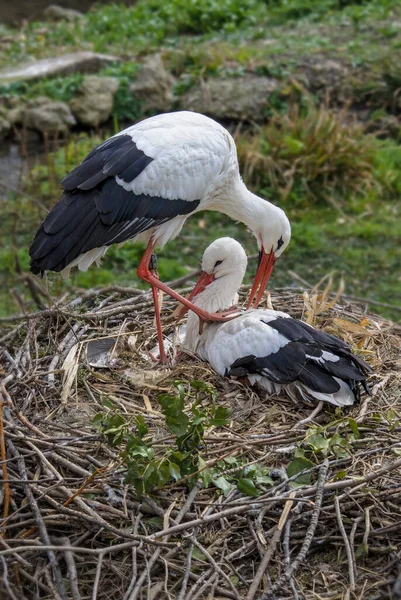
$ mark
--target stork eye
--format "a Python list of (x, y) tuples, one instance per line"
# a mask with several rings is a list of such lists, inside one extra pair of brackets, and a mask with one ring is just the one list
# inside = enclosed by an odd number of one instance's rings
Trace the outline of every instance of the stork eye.
[(222, 264), (223, 261), (222, 260), (218, 260), (218, 262), (217, 260), (214, 266), (214, 269), (218, 266)]
[(284, 244), (284, 240), (283, 240), (282, 236), (281, 236), (277, 243), (277, 250), (279, 250), (282, 246)]

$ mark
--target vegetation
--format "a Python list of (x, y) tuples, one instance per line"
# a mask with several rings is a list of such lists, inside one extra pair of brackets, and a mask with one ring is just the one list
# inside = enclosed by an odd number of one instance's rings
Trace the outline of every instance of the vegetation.
[[(292, 240), (274, 275), (272, 286), (297, 284), (301, 278), (313, 284), (333, 268), (346, 279), (346, 293), (394, 305), (401, 292), (401, 282), (397, 273), (400, 253), (401, 127), (386, 128), (387, 119), (398, 118), (401, 80), (397, 58), (401, 44), (401, 32), (397, 24), (401, 14), (399, 3), (393, 0), (307, 2), (303, 0), (190, 1), (172, 0), (161, 2), (140, 0), (133, 6), (102, 5), (94, 8), (83, 18), (74, 22), (27, 23), (19, 31), (4, 28), (5, 38), (0, 55), (0, 63), (16, 62), (28, 56), (40, 57), (83, 47), (124, 56), (127, 60), (101, 70), (98, 74), (116, 76), (120, 82), (113, 110), (113, 124), (106, 131), (72, 136), (67, 144), (51, 153), (47, 142), (44, 160), (27, 173), (20, 192), (6, 192), (2, 205), (0, 271), (5, 282), (0, 293), (0, 315), (21, 307), (30, 308), (25, 275), (29, 268), (28, 245), (43, 215), (60, 197), (59, 181), (103, 139), (121, 127), (142, 117), (141, 107), (132, 100), (129, 87), (137, 72), (141, 53), (161, 47), (166, 67), (177, 77), (175, 92), (177, 98), (202, 77), (239, 77), (250, 71), (278, 79), (278, 90), (271, 95), (264, 125), (238, 131), (236, 136), (243, 176), (254, 192), (281, 205), (288, 212), (293, 228)], [(250, 255), (257, 249), (251, 235), (222, 214), (200, 214), (187, 222), (178, 243), (168, 243), (159, 262), (160, 277), (170, 281), (196, 267), (204, 247), (223, 232), (240, 240)], [(139, 285), (134, 272), (144, 246), (129, 244), (108, 251), (100, 269), (92, 268), (86, 273), (75, 272), (69, 282), (61, 282), (57, 276), (49, 276), (47, 285), (52, 296), (73, 287), (86, 288), (113, 282)], [(0, 95), (6, 103), (14, 95), (28, 99), (43, 95), (68, 102), (82, 81), (80, 73), (36, 82), (21, 82), (0, 86)], [(344, 68), (340, 80), (314, 83), (306, 93), (306, 83), (313, 60), (334, 59)], [(379, 306), (375, 310), (398, 320), (399, 311)]]
[[(94, 418), (94, 423), (98, 424), (112, 446), (120, 449), (120, 455), (125, 473), (125, 483), (134, 485), (137, 497), (173, 482), (186, 483), (191, 489), (199, 478), (205, 488), (211, 485), (221, 490), (225, 496), (230, 491), (232, 483), (235, 483), (239, 491), (252, 496), (259, 496), (258, 487), (269, 485), (274, 482), (267, 474), (267, 469), (259, 465), (245, 466), (236, 457), (228, 456), (212, 465), (208, 465), (202, 457), (202, 451), (205, 447), (204, 435), (214, 428), (229, 425), (229, 412), (227, 408), (216, 406), (217, 393), (214, 387), (202, 381), (193, 380), (189, 382), (174, 382), (170, 392), (160, 395), (158, 399), (167, 429), (171, 434), (172, 442), (169, 450), (158, 451), (158, 442), (149, 435), (149, 428), (143, 417), (139, 415), (128, 420), (108, 399), (104, 401), (106, 412), (98, 413)], [(212, 405), (204, 408), (204, 402), (212, 400)]]

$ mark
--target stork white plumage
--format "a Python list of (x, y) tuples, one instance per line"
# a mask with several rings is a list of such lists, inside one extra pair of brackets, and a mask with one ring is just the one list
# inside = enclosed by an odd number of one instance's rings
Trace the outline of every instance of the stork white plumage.
[(151, 117), (128, 128), (107, 140), (91, 152), (82, 163), (62, 181), (63, 196), (46, 217), (30, 247), (32, 273), (55, 271), (67, 276), (73, 265), (84, 271), (94, 262), (98, 263), (111, 244), (137, 239), (145, 240), (148, 245), (137, 271), (140, 278), (151, 284), (154, 294), (161, 358), (165, 359), (155, 287), (161, 289), (194, 310), (203, 318), (222, 320), (224, 316), (207, 314), (158, 280), (157, 273), (148, 266), (156, 244), (160, 248), (178, 235), (187, 218), (192, 214), (205, 209), (219, 211), (246, 224), (255, 236), (262, 256), (250, 299), (257, 306), (273, 269), (275, 260), (289, 244), (291, 232), (289, 221), (281, 209), (251, 193), (241, 180), (235, 143), (228, 131), (216, 122), (201, 114), (184, 111)]
[[(219, 375), (246, 377), (250, 384), (256, 384), (265, 389), (271, 394), (283, 390), (294, 399), (299, 395), (306, 400), (315, 399), (339, 406), (353, 405), (359, 398), (361, 384), (368, 392), (365, 375), (372, 370), (363, 360), (352, 354), (348, 345), (341, 340), (327, 333), (317, 330), (303, 322), (292, 318), (284, 312), (262, 309), (250, 309), (226, 323), (206, 323), (200, 334), (198, 317), (194, 312), (189, 313), (183, 346), (210, 363)], [(202, 274), (190, 297), (195, 304), (207, 311), (225, 310), (237, 301), (237, 293), (247, 267), (247, 258), (242, 246), (234, 239), (225, 237), (216, 240), (205, 251), (202, 262)]]

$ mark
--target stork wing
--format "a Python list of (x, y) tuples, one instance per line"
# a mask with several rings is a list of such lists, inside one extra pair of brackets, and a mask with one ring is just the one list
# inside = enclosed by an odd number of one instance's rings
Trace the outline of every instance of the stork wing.
[[(64, 195), (48, 215), (37, 233), (30, 249), (31, 269), (34, 273), (43, 272), (47, 270), (60, 271), (70, 264), (79, 256), (95, 248), (99, 248), (131, 239), (140, 233), (169, 221), (177, 216), (190, 214), (196, 209), (209, 188), (224, 169), (231, 149), (225, 130), (211, 120), (197, 114), (192, 126), (187, 113), (173, 113), (148, 119), (107, 140), (91, 152), (82, 163), (63, 180)], [(204, 124), (210, 121), (214, 126), (209, 128)], [(176, 115), (187, 115), (184, 119)]]
[(220, 373), (236, 376), (261, 375), (277, 384), (287, 384), (297, 380), (317, 392), (332, 394), (339, 391), (340, 385), (336, 378), (346, 381), (353, 380), (365, 383), (365, 373), (369, 369), (368, 365), (352, 354), (347, 344), (335, 337), (313, 328), (298, 320), (280, 317), (264, 319), (263, 314), (271, 311), (253, 311), (248, 315), (243, 315), (241, 323), (236, 323), (239, 319), (220, 326), (208, 349), (209, 358), (217, 361)]

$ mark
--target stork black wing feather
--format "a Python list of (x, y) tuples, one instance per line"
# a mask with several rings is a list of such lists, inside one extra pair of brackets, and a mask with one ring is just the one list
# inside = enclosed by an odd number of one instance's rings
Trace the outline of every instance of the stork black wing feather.
[(42, 273), (47, 270), (61, 271), (80, 255), (92, 249), (126, 241), (150, 228), (164, 223), (177, 216), (189, 214), (198, 207), (200, 200), (189, 201), (180, 199), (172, 200), (166, 198), (127, 191), (116, 179), (117, 177), (127, 182), (133, 181), (154, 160), (136, 147), (130, 135), (121, 135), (109, 139), (91, 152), (82, 163), (67, 176), (62, 182), (65, 192), (62, 198), (49, 213), (39, 229), (30, 248), (32, 273)]
[(334, 394), (340, 390), (340, 385), (336, 378), (346, 382), (354, 392), (357, 399), (359, 394), (358, 387), (359, 382), (369, 392), (364, 375), (372, 369), (361, 359), (352, 354), (347, 344), (341, 340), (329, 334), (316, 330), (300, 321), (290, 318), (278, 317), (269, 321), (262, 321), (266, 326), (274, 329), (287, 339), (288, 343), (284, 345), (276, 352), (263, 356), (249, 355), (239, 358), (233, 362), (227, 371), (227, 375), (236, 376), (260, 375), (275, 383), (283, 385), (298, 381), (316, 392)]

